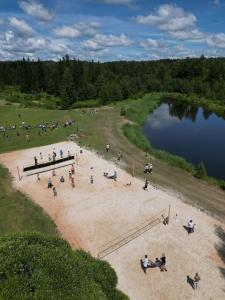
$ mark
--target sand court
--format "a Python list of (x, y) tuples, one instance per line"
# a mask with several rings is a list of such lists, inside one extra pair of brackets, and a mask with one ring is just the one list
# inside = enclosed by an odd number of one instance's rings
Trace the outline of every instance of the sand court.
[[(106, 255), (104, 259), (110, 262), (117, 272), (120, 289), (127, 293), (131, 299), (139, 300), (152, 299), (224, 299), (224, 278), (218, 267), (225, 268), (224, 264), (217, 251), (215, 246), (220, 245), (221, 241), (215, 231), (218, 227), (225, 229), (223, 224), (195, 208), (181, 202), (178, 197), (155, 188), (150, 184), (147, 191), (143, 190), (144, 181), (133, 177), (119, 167), (120, 165), (103, 159), (94, 152), (84, 149), (81, 155), (79, 145), (72, 142), (65, 142), (57, 144), (2, 154), (0, 156), (0, 162), (9, 169), (14, 178), (13, 182), (15, 187), (27, 195), (36, 203), (42, 207), (45, 211), (55, 222), (61, 235), (70, 243), (73, 248), (82, 248), (97, 257), (102, 249), (114, 239), (118, 241), (132, 230), (162, 214), (167, 215), (169, 206), (171, 205), (170, 225), (163, 225), (162, 220), (141, 234), (132, 239), (114, 251)], [(40, 181), (37, 181), (37, 175), (27, 176), (22, 171), (23, 167), (34, 164), (34, 156), (39, 157), (40, 151), (43, 156), (43, 160), (47, 160), (54, 147), (58, 155), (61, 148), (66, 156), (68, 151), (75, 156), (75, 185), (73, 189), (69, 177), (70, 166), (61, 167), (55, 170), (57, 176), (52, 176), (52, 170), (40, 174)], [(140, 259), (146, 254), (153, 260), (161, 255), (163, 251), (166, 255), (168, 272), (160, 272), (159, 268), (149, 269), (145, 275), (140, 266)], [(187, 275), (193, 276), (196, 271), (201, 276), (200, 289), (195, 291), (187, 281)], [(196, 224), (196, 231), (189, 236), (183, 226), (185, 226), (191, 217)], [(54, 197), (52, 190), (46, 187), (50, 177), (58, 195)], [(116, 170), (118, 177), (117, 181), (104, 177), (102, 173), (107, 172), (112, 176)], [(22, 176), (20, 181), (18, 177), (17, 165)], [(59, 176), (64, 176), (65, 182), (61, 184)], [(91, 184), (90, 176), (93, 176), (93, 184)]]

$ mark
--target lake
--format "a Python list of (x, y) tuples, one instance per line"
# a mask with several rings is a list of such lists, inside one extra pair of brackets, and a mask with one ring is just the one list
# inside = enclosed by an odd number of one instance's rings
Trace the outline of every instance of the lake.
[(203, 161), (206, 167), (208, 175), (216, 178), (225, 180), (225, 120), (215, 114), (195, 106), (180, 104), (163, 103), (149, 115), (142, 131), (156, 149), (161, 149), (176, 155), (184, 157), (188, 161), (196, 165), (202, 161)]

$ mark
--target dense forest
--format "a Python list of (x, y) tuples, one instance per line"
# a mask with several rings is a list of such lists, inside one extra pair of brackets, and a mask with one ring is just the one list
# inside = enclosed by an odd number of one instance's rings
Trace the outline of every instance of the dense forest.
[(22, 61), (4, 62), (0, 62), (0, 88), (7, 86), (17, 86), (24, 93), (32, 93), (45, 92), (51, 95), (59, 96), (61, 100), (61, 108), (65, 109), (70, 107), (78, 101), (93, 99), (100, 99), (102, 104), (112, 101), (121, 100), (135, 95), (158, 91), (163, 92), (176, 92), (189, 95), (195, 94), (208, 99), (215, 100), (219, 100), (225, 103), (225, 58), (206, 58), (203, 56), (199, 58), (175, 60), (144, 61), (140, 62), (130, 61), (109, 62), (105, 63), (81, 61), (75, 59), (71, 59), (67, 55), (57, 62), (49, 61), (32, 61), (28, 59), (23, 59)]

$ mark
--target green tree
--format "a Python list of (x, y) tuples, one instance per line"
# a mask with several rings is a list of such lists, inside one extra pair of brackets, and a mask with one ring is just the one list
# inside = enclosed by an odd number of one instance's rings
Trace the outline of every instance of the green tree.
[(67, 67), (64, 72), (62, 80), (61, 91), (61, 95), (62, 101), (61, 105), (62, 109), (66, 109), (70, 107), (72, 105), (74, 97), (73, 80), (72, 72), (71, 71), (70, 67)]
[(0, 299), (23, 300), (47, 300), (53, 300), (57, 299), (70, 300), (97, 300), (124, 300), (129, 299), (123, 293), (116, 289), (117, 281), (117, 277), (115, 272), (107, 262), (92, 258), (89, 254), (82, 251), (73, 251), (67, 242), (59, 238), (48, 237), (35, 233), (22, 233), (0, 237)]

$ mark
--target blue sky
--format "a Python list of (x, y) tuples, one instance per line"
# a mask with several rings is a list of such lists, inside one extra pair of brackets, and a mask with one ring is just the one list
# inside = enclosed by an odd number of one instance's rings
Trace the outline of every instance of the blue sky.
[(72, 57), (88, 60), (110, 61), (115, 60), (143, 60), (167, 58), (198, 57), (203, 54), (208, 57), (225, 56), (225, 0), (180, 0), (174, 1), (146, 0), (47, 0), (0, 0), (0, 60), (13, 60), (25, 57), (56, 60), (67, 53)]

